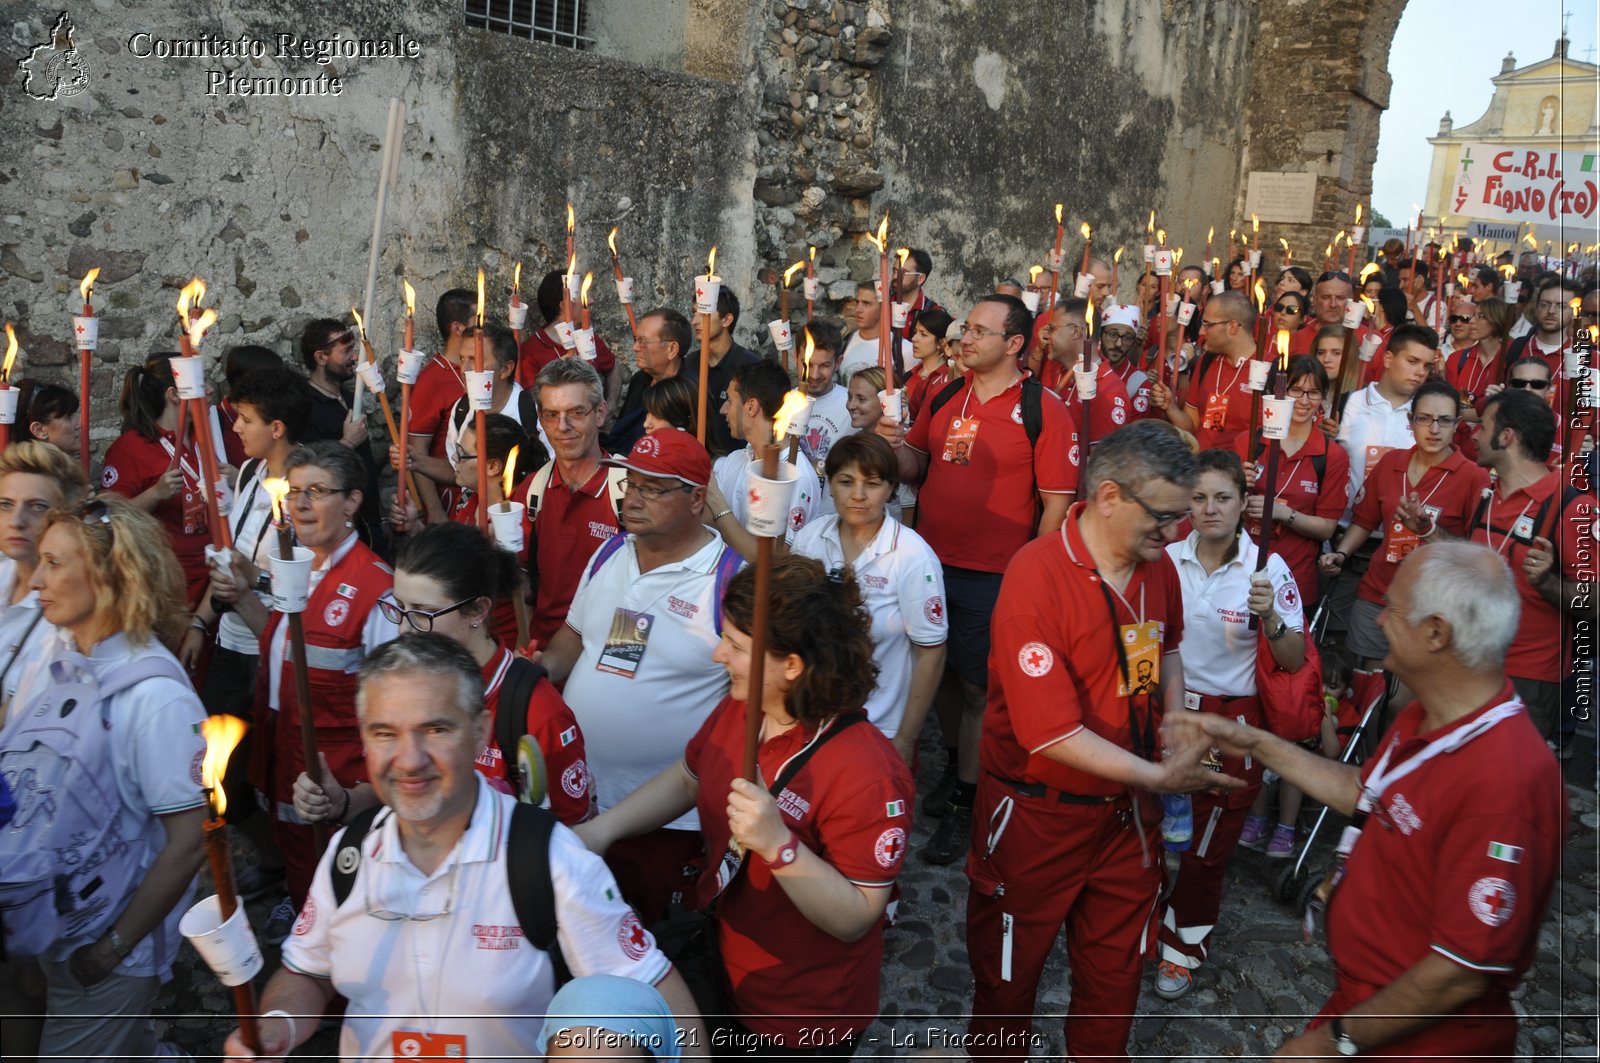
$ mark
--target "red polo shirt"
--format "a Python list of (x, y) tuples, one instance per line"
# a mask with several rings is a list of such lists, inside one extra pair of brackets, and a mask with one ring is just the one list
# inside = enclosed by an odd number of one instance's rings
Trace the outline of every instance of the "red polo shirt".
[[(1089, 439), (1096, 443), (1130, 421), (1130, 411), (1127, 393), (1121, 378), (1111, 368), (1108, 360), (1102, 358), (1097, 362), (1096, 383), (1096, 395), (1090, 405)], [(1073, 419), (1074, 424), (1082, 425), (1083, 417), (1074, 375), (1068, 367), (1053, 359), (1046, 358), (1040, 376), (1041, 383), (1061, 397)]]
[[(1283, 502), (1299, 513), (1316, 518), (1340, 519), (1348, 500), (1349, 458), (1342, 445), (1328, 440), (1325, 434), (1314, 428), (1294, 456), (1280, 455), (1277, 480), (1272, 489), (1274, 498)], [(1300, 528), (1279, 522), (1273, 529), (1272, 550), (1288, 564), (1298, 587), (1311, 589), (1307, 593), (1313, 598), (1320, 581), (1317, 561), (1323, 539), (1307, 536)], [(1254, 464), (1257, 488), (1265, 491), (1267, 456), (1263, 448), (1255, 455), (1250, 433), (1246, 431), (1235, 438), (1232, 448), (1243, 460)], [(1259, 541), (1260, 521), (1247, 521), (1249, 533)], [(1319, 480), (1315, 460), (1320, 454), (1324, 468)]]
[[(526, 708), (525, 733), (536, 738), (544, 761), (551, 810), (562, 823), (571, 826), (590, 818), (594, 811), (595, 794), (586, 760), (583, 736), (574, 715), (548, 678), (535, 684)], [(513, 658), (503, 642), (481, 671), (485, 686), (485, 706), (495, 720), (500, 710), (499, 697)], [(488, 745), (476, 757), (476, 769), (503, 792), (510, 792), (504, 755), (497, 742), (495, 729), (491, 729)]]
[(465, 393), (464, 380), (458, 368), (440, 354), (436, 354), (427, 362), (411, 390), (409, 406), (409, 424), (405, 430), (408, 435), (431, 435), (429, 455), (444, 459), (449, 411)]
[[(562, 627), (585, 566), (598, 548), (621, 529), (611, 500), (606, 469), (602, 466), (578, 491), (569, 490), (558, 471), (553, 469), (533, 524), (537, 578), (537, 589), (530, 629), (531, 637), (544, 644)], [(532, 478), (521, 487), (525, 497)]]
[(905, 384), (904, 412), (909, 419), (913, 421), (919, 416), (922, 408), (928, 400), (946, 387), (952, 378), (949, 363), (941, 362), (931, 374), (924, 375), (922, 365), (914, 367)]
[[(842, 1034), (863, 1030), (877, 1013), (883, 946), (882, 920), (855, 942), (844, 942), (816, 926), (798, 910), (762, 859), (748, 855), (737, 875), (719, 897), (717, 912), (722, 963), (732, 992), (731, 1009), (753, 1031), (782, 1038), (786, 1047), (801, 1048), (801, 1032), (822, 1024)], [(805, 846), (856, 886), (888, 889), (902, 870), (911, 827), (915, 787), (906, 765), (882, 733), (866, 722), (853, 725), (820, 747), (777, 796), (779, 813)], [(706, 903), (715, 892), (717, 869), (729, 838), (727, 797), (742, 769), (746, 704), (726, 696), (688, 743), (683, 762), (698, 781), (697, 805), (709, 855), (699, 898)], [(763, 779), (777, 780), (785, 764), (817, 734), (803, 725), (763, 741), (757, 758)]]
[[(559, 342), (549, 337), (543, 329), (539, 328), (527, 333), (519, 349), (516, 379), (524, 388), (533, 389), (539, 371), (546, 365), (563, 356), (564, 350)], [(603, 339), (596, 334), (596, 360), (590, 364), (603, 376), (615, 367), (615, 356)]]
[(1522, 568), (1533, 534), (1548, 539), (1555, 546), (1557, 561), (1563, 575), (1571, 579), (1594, 578), (1595, 540), (1593, 530), (1596, 508), (1594, 496), (1578, 493), (1559, 514), (1564, 473), (1555, 471), (1503, 499), (1491, 493), (1472, 529), (1472, 540), (1488, 546), (1504, 556), (1514, 576), (1522, 604), (1518, 627), (1506, 657), (1505, 670), (1512, 677), (1560, 683), (1562, 676), (1562, 650), (1565, 638), (1559, 613), (1528, 581)]
[[(1079, 453), (1074, 424), (1060, 398), (1048, 390), (1041, 396), (1042, 427), (1036, 448), (1031, 446), (1022, 422), (1021, 381), (984, 403), (976, 400), (969, 381), (936, 412), (926, 410), (911, 426), (906, 443), (929, 457), (928, 472), (919, 494), (917, 529), (945, 565), (980, 571), (1002, 573), (1018, 549), (1033, 537), (1037, 526), (1035, 485), (1040, 492), (1068, 493), (1078, 489)], [(968, 439), (961, 438), (965, 430), (973, 431)]]
[[(1155, 697), (1119, 697), (1119, 628), (1144, 621), (1159, 624), (1162, 656), (1177, 651), (1183, 635), (1183, 602), (1178, 574), (1165, 551), (1156, 561), (1139, 563), (1121, 596), (1110, 592), (1095, 569), (1078, 525), (1086, 504), (1075, 503), (1061, 529), (1024, 545), (1007, 571), (992, 618), (988, 695), (980, 751), (982, 769), (1000, 778), (1044, 785), (1072, 793), (1101, 796), (1123, 792), (1123, 784), (1065, 766), (1043, 754), (1046, 749), (1085, 728), (1122, 748), (1134, 749), (1131, 718), (1153, 731), (1160, 723), (1160, 704)], [(1115, 611), (1114, 622), (1106, 601), (1108, 593)]]
[[(1149, 393), (1153, 381), (1151, 370), (1140, 370), (1133, 358), (1126, 358), (1117, 366), (1113, 367), (1113, 371), (1122, 383), (1130, 405), (1129, 421), (1148, 419), (1164, 420), (1165, 416), (1162, 411), (1152, 406), (1149, 399)], [(1140, 378), (1136, 387), (1129, 386), (1135, 374), (1139, 372)]]
[(1401, 562), (1420, 541), (1406, 545), (1405, 540), (1414, 539), (1410, 532), (1396, 527), (1395, 510), (1401, 498), (1416, 494), (1444, 531), (1458, 538), (1465, 535), (1482, 491), (1489, 483), (1488, 472), (1453, 450), (1443, 462), (1426, 470), (1419, 483), (1411, 485), (1406, 470), (1416, 447), (1387, 451), (1369, 474), (1355, 498), (1352, 523), (1371, 530), (1382, 529), (1383, 540), (1374, 553), (1368, 569), (1358, 588), (1358, 598), (1380, 604)]
[[(209, 570), (203, 550), (211, 543), (208, 512), (204, 494), (202, 465), (192, 422), (185, 434), (186, 445), (179, 465), (182, 475), (182, 487), (175, 495), (156, 504), (152, 514), (164, 529), (184, 574), (189, 604), (199, 603), (209, 582)], [(161, 443), (152, 441), (131, 430), (125, 431), (107, 448), (99, 485), (130, 500), (149, 490), (171, 467), (176, 447), (174, 433), (158, 428)]]
[[(1209, 355), (1201, 353), (1193, 370), (1196, 374), (1209, 358), (1204, 377), (1190, 379), (1186, 404), (1195, 423), (1194, 434), (1201, 449), (1226, 448), (1237, 435), (1250, 427), (1253, 393), (1248, 386), (1250, 358), (1232, 366), (1225, 355)], [(1208, 427), (1206, 423), (1207, 410), (1214, 405), (1220, 406), (1225, 398), (1224, 418), (1219, 426)]]
[[(1492, 978), (1487, 992), (1415, 1035), (1362, 1054), (1420, 1059), (1509, 1058), (1514, 1052), (1517, 1027), (1508, 995), (1535, 957), (1539, 932), (1558, 872), (1568, 809), (1558, 763), (1523, 711), (1501, 721), (1447, 755), (1436, 756), (1386, 788), (1351, 854), (1327, 914), (1327, 938), (1338, 985), (1314, 1026), (1370, 997), (1433, 952)], [(1443, 728), (1421, 734), (1423, 707), (1414, 701), (1400, 713), (1380, 746), (1394, 749), (1388, 767), (1417, 756), (1428, 743), (1467, 726), (1514, 694), (1508, 682), (1488, 704)], [(1365, 784), (1380, 758), (1372, 757), (1361, 772)]]
[(1544, 348), (1539, 342), (1537, 332), (1528, 334), (1528, 341), (1518, 357), (1539, 357), (1549, 366), (1553, 379), (1562, 374), (1564, 367), (1564, 354), (1571, 341), (1565, 342), (1552, 350)]
[[(1291, 356), (1312, 354), (1317, 333), (1325, 326), (1319, 319), (1314, 317), (1291, 335), (1289, 352)], [(1357, 330), (1351, 348), (1351, 357), (1356, 357), (1367, 334), (1373, 330), (1363, 324)]]

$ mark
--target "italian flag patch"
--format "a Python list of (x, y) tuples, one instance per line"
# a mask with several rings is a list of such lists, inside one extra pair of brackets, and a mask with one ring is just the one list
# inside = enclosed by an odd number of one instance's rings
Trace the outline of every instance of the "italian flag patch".
[(1520, 864), (1524, 850), (1520, 847), (1492, 841), (1489, 845), (1487, 854), (1489, 858), (1513, 864)]

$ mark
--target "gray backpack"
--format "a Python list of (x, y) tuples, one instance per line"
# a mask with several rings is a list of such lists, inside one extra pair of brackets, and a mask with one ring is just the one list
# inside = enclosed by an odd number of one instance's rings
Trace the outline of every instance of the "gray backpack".
[(109, 703), (112, 696), (148, 678), (167, 677), (188, 685), (188, 678), (175, 658), (163, 652), (137, 657), (98, 679), (88, 657), (66, 650), (49, 663), (49, 679), (27, 702), (12, 705), (13, 720), (0, 753), (0, 776), (15, 798), (17, 812), (0, 831), (0, 957), (17, 958), (42, 955), (59, 942), (92, 935), (112, 923), (134, 891), (140, 874), (140, 847), (117, 832), (122, 805), (112, 761)]

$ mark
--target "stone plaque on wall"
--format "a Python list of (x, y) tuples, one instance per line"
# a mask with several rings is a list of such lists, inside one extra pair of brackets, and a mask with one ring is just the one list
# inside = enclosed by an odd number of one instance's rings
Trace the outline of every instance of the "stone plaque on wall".
[(1313, 173), (1295, 172), (1251, 171), (1248, 176), (1247, 194), (1244, 215), (1257, 215), (1261, 221), (1296, 224), (1306, 224), (1312, 221), (1317, 176)]

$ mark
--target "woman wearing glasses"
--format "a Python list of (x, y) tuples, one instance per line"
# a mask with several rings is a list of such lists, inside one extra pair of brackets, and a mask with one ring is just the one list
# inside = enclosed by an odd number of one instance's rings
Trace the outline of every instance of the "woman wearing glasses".
[(1272, 308), (1275, 315), (1275, 324), (1277, 328), (1286, 330), (1293, 334), (1303, 326), (1307, 318), (1309, 297), (1298, 291), (1289, 291), (1280, 294)]
[(1368, 473), (1356, 496), (1351, 523), (1334, 550), (1318, 559), (1323, 574), (1335, 578), (1351, 554), (1381, 529), (1382, 539), (1357, 590), (1357, 597), (1350, 614), (1346, 646), (1366, 670), (1377, 670), (1388, 653), (1388, 641), (1376, 624), (1389, 585), (1402, 560), (1421, 543), (1437, 538), (1441, 530), (1457, 538), (1465, 535), (1482, 490), (1488, 483), (1488, 472), (1467, 459), (1452, 445), (1458, 423), (1460, 394), (1443, 380), (1427, 380), (1413, 393), (1409, 418), (1415, 442), (1413, 448), (1389, 450)]
[[(485, 685), (485, 706), (495, 718), (502, 709), (522, 715), (522, 731), (537, 740), (548, 781), (549, 807), (564, 824), (573, 825), (591, 817), (594, 795), (577, 720), (543, 672), (528, 686), (523, 671), (532, 672), (533, 664), (513, 657), (506, 642), (494, 636), (490, 619), (492, 607), (521, 579), (513, 556), (493, 545), (476, 527), (455, 522), (432, 526), (405, 540), (397, 551), (393, 598), (379, 598), (378, 608), (389, 621), (410, 630), (443, 634), (461, 644), (480, 665)], [(320, 787), (302, 772), (294, 785), (294, 810), (306, 821), (344, 823), (379, 800), (370, 782), (341, 783), (329, 776)], [(511, 793), (508, 759), (514, 763), (517, 750), (502, 751), (496, 740), (497, 725), (486, 748), (477, 756), (476, 767), (497, 789)], [(524, 704), (501, 706), (502, 693), (520, 689)]]
[(1481, 417), (1482, 404), (1492, 384), (1504, 384), (1507, 372), (1504, 355), (1510, 342), (1510, 330), (1515, 318), (1514, 308), (1500, 299), (1491, 297), (1478, 304), (1467, 333), (1471, 346), (1452, 354), (1445, 364), (1444, 379), (1460, 393), (1461, 399), (1456, 445), (1470, 461), (1476, 454), (1475, 429)]
[[(8, 905), (23, 897), (38, 903), (8, 909), (6, 936), (12, 964), (42, 968), (47, 995), (42, 1034), (25, 1019), (4, 1021), (8, 1058), (149, 1058), (162, 1053), (149, 1015), (182, 941), (177, 928), (203, 857), (204, 796), (198, 785), (204, 709), (171, 651), (185, 627), (182, 574), (157, 521), (114, 494), (78, 507), (52, 509), (44, 519), (32, 581), (45, 620), (59, 631), (48, 652), (29, 667), (0, 740), (0, 768), (15, 790), (19, 814), (8, 827), (3, 856), (9, 886), (38, 881), (39, 893), (12, 890)], [(8, 1010), (24, 981), (10, 977), (16, 966), (0, 975)], [(30, 867), (28, 846), (50, 858)], [(83, 787), (78, 771), (104, 785)]]
[[(298, 544), (313, 553), (309, 601), (302, 614), (311, 698), (310, 713), (319, 751), (334, 778), (346, 786), (366, 778), (354, 704), (359, 664), (368, 653), (397, 636), (397, 625), (376, 606), (391, 595), (393, 573), (374, 552), (358, 540), (354, 522), (361, 505), (366, 471), (355, 452), (332, 440), (297, 447), (285, 462), (289, 493), (284, 505)], [(307, 707), (299, 705), (285, 613), (270, 611), (252, 594), (241, 594), (235, 602), (247, 624), (260, 625), (260, 668), (257, 675), (255, 760), (251, 781), (266, 797), (274, 816), (273, 835), (284, 855), (289, 898), (285, 921), (276, 910), (271, 921), (287, 927), (303, 904), (319, 855), (311, 831), (292, 811), (294, 781), (306, 769), (301, 736), (301, 714)]]

